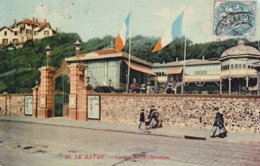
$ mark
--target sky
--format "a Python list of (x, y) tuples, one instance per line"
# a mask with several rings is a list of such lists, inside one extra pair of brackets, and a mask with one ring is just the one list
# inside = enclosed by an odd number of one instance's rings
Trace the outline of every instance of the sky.
[[(12, 25), (14, 20), (20, 21), (25, 18), (30, 18), (34, 17), (42, 21), (46, 18), (53, 28), (57, 28), (62, 32), (74, 32), (78, 33), (84, 42), (94, 37), (98, 37), (101, 38), (107, 35), (117, 36), (129, 12), (131, 11), (130, 28), (130, 36), (141, 35), (146, 36), (163, 37), (165, 33), (179, 14), (184, 10), (183, 33), (195, 43), (201, 43), (220, 40), (227, 38), (213, 35), (213, 21), (212, 12), (213, 14), (212, 0), (0, 0), (0, 27)], [(247, 37), (252, 40), (260, 40), (260, 30), (258, 30), (260, 23), (260, 0), (255, 0), (257, 3), (256, 30), (256, 36)]]

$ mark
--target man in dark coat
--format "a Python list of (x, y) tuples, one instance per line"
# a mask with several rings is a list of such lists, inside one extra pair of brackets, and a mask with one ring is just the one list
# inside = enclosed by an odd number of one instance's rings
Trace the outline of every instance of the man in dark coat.
[(145, 121), (144, 109), (142, 109), (142, 112), (140, 114), (140, 118), (139, 119), (140, 123), (139, 126), (139, 130), (141, 128), (141, 124), (146, 122)]
[(213, 125), (212, 131), (213, 133), (211, 137), (212, 138), (214, 138), (217, 131), (219, 131), (220, 137), (223, 138), (226, 136), (226, 133), (224, 125), (224, 121), (223, 114), (222, 114), (218, 112), (216, 114), (215, 121)]

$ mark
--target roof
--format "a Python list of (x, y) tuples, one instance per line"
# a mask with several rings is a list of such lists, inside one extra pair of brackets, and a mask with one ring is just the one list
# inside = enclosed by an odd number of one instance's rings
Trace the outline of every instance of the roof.
[[(123, 52), (117, 52), (113, 47), (112, 49), (100, 50), (97, 51), (84, 54), (81, 54), (77, 56), (70, 57), (65, 59), (65, 61), (69, 62), (70, 61), (86, 61), (102, 59), (116, 58), (120, 58), (127, 59), (129, 58), (129, 54), (127, 54)], [(153, 66), (152, 63), (146, 61), (136, 57), (132, 55), (130, 55), (131, 61), (132, 61), (148, 66)]]
[[(189, 59), (187, 60), (186, 60), (185, 64), (186, 66), (197, 65), (205, 65), (216, 64), (220, 64), (220, 61), (218, 60), (209, 61), (211, 60), (194, 59)], [(172, 62), (161, 64), (153, 64), (155, 68), (156, 67), (169, 67), (174, 66), (174, 67), (178, 66), (182, 67), (180, 66), (183, 66), (184, 61), (174, 61), (176, 62)]]
[(182, 72), (183, 68), (168, 68), (165, 72), (165, 74), (180, 74)]
[(99, 55), (103, 55), (112, 54), (119, 53), (114, 49), (107, 49), (105, 50), (100, 50), (95, 52)]
[(38, 19), (34, 20), (28, 19), (30, 18), (27, 18), (23, 19), (23, 20), (16, 23), (16, 22), (10, 26), (11, 28), (15, 26), (16, 25), (18, 25), (22, 23), (33, 25), (39, 25), (40, 28), (44, 28), (45, 26), (50, 25), (48, 21), (47, 23), (46, 20), (43, 22), (38, 22)]
[(239, 40), (241, 41), (238, 41), (237, 46), (233, 47), (230, 48), (223, 52), (221, 56), (221, 59), (233, 56), (242, 55), (250, 55), (259, 56), (260, 59), (260, 52), (255, 48), (250, 46), (246, 46), (244, 41), (243, 40)]
[(131, 69), (132, 68), (134, 70), (149, 74), (153, 75), (157, 75), (148, 67), (146, 67), (141, 65), (135, 64), (137, 63), (130, 62), (130, 64), (129, 63), (127, 60), (124, 60), (127, 65), (129, 66), (129, 64)]
[(5, 26), (1, 28), (0, 27), (0, 31), (6, 28), (7, 29), (13, 32), (13, 30)]

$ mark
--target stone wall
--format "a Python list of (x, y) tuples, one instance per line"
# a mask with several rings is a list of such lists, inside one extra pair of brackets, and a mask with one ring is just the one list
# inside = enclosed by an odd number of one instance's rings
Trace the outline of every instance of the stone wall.
[(139, 121), (139, 115), (142, 108), (145, 108), (146, 118), (152, 105), (162, 116), (164, 127), (177, 128), (210, 130), (213, 124), (216, 112), (220, 112), (224, 114), (225, 125), (227, 130), (230, 132), (247, 133), (260, 133), (260, 96), (239, 96), (217, 95), (165, 95), (127, 94), (101, 94), (101, 122), (114, 123), (119, 123), (131, 125), (137, 125)]
[(24, 116), (24, 110), (25, 100), (25, 96), (32, 96), (32, 94), (0, 94), (0, 115), (11, 115), (20, 116)]

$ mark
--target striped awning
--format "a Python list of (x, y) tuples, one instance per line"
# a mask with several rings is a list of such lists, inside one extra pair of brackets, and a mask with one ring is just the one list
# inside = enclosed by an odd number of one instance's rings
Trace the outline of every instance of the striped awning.
[(182, 73), (183, 68), (168, 68), (165, 72), (165, 74), (178, 74)]
[[(153, 75), (157, 75), (148, 67), (144, 66), (131, 62), (130, 63), (130, 68), (132, 68), (134, 70), (149, 74)], [(125, 62), (129, 67), (129, 64), (127, 60), (125, 60)]]

